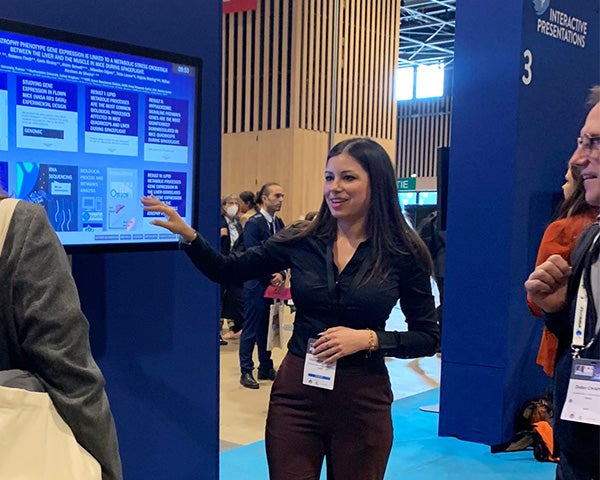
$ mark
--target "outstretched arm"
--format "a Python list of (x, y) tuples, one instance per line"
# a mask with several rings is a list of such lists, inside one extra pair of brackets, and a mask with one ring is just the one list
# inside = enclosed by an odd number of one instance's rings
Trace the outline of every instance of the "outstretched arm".
[(157, 212), (164, 215), (165, 219), (156, 218), (150, 223), (164, 228), (173, 233), (180, 235), (186, 244), (182, 247), (194, 264), (201, 272), (214, 282), (223, 283), (230, 281), (244, 281), (262, 276), (274, 271), (287, 267), (287, 258), (286, 249), (279, 245), (271, 243), (267, 247), (263, 244), (244, 252), (227, 255), (223, 255), (212, 247), (207, 241), (185, 222), (173, 207), (166, 205), (153, 195), (141, 199), (145, 211)]

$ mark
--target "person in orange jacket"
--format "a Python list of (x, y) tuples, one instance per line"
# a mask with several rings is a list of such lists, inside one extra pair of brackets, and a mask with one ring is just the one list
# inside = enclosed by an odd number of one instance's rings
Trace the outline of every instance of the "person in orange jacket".
[[(567, 262), (571, 263), (571, 255), (583, 230), (593, 222), (599, 213), (599, 208), (588, 204), (585, 199), (585, 191), (579, 168), (569, 167), (565, 175), (565, 182), (562, 187), (564, 197), (554, 221), (547, 226), (540, 244), (535, 267), (539, 266), (553, 254), (557, 254), (564, 258)], [(536, 361), (548, 376), (553, 377), (555, 360), (558, 344), (557, 337), (544, 327)], [(537, 317), (543, 317), (543, 310), (527, 295), (527, 302), (530, 312)]]

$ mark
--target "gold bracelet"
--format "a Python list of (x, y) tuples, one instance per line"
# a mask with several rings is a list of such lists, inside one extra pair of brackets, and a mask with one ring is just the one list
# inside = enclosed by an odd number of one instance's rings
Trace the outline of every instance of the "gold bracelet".
[(370, 328), (366, 328), (366, 329), (369, 333), (368, 348), (366, 355), (368, 357), (370, 357), (371, 353), (375, 350), (375, 333)]

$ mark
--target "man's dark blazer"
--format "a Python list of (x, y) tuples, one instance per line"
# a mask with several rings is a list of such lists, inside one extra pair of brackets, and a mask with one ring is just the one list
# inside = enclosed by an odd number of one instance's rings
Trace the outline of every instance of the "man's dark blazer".
[[(248, 219), (244, 227), (243, 242), (246, 249), (259, 245), (266, 241), (272, 234), (269, 223), (261, 212), (259, 212)], [(271, 275), (266, 276), (256, 280), (264, 290), (270, 283), (271, 279)], [(274, 217), (276, 232), (284, 228), (284, 222), (278, 217)], [(257, 287), (254, 281), (250, 281), (245, 284), (248, 287)]]
[[(572, 256), (572, 274), (569, 280), (566, 306), (559, 312), (545, 315), (546, 325), (559, 339), (559, 346), (556, 363), (554, 379), (554, 433), (561, 450), (570, 463), (598, 475), (598, 452), (600, 448), (600, 426), (559, 419), (566, 398), (573, 359), (570, 348), (577, 292), (585, 261), (593, 240), (599, 230), (598, 224), (592, 224), (582, 234)], [(587, 343), (594, 334), (597, 320), (593, 298), (589, 298), (585, 334)], [(582, 352), (580, 357), (600, 359), (600, 342), (597, 338), (592, 347)], [(591, 296), (600, 294), (599, 292), (591, 292)], [(588, 283), (587, 291), (591, 290)]]

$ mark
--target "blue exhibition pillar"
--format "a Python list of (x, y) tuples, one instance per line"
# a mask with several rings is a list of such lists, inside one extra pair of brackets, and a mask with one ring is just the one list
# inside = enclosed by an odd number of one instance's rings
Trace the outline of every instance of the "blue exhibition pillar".
[[(80, 295), (82, 307), (90, 322), (90, 337), (93, 351), (106, 379), (106, 388), (116, 422), (125, 480), (168, 479), (217, 479), (219, 474), (219, 402), (218, 287), (200, 274), (181, 250), (129, 253), (83, 254), (73, 255), (73, 271)], [(220, 203), (221, 119), (221, 85), (222, 1), (156, 0), (65, 0), (50, 3), (45, 0), (1, 0), (0, 17), (52, 28), (198, 57), (203, 60), (199, 137), (199, 211), (196, 217), (200, 232), (216, 244), (218, 236)]]
[(538, 243), (556, 205), (567, 164), (586, 113), (584, 106), (589, 87), (599, 82), (599, 3), (591, 0), (507, 0), (501, 1), (461, 0), (457, 6), (453, 105), (448, 194), (447, 247), (442, 368), (440, 434), (493, 445), (509, 440), (513, 434), (514, 413), (525, 399), (542, 393), (549, 381), (535, 364), (542, 323), (530, 316), (526, 307), (523, 283), (534, 265)]

